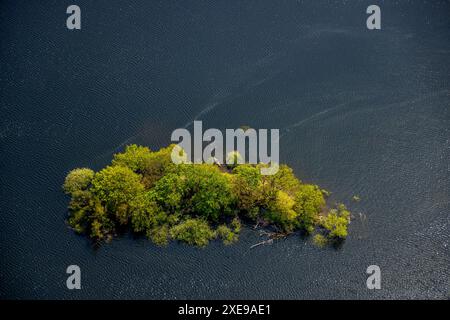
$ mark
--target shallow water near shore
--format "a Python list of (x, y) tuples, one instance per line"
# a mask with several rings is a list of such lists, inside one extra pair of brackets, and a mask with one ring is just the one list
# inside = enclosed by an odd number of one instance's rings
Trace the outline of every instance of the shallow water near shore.
[[(108, 298), (141, 299), (337, 299), (422, 298), (445, 299), (449, 297), (450, 239), (450, 5), (449, 1), (382, 2), (382, 31), (368, 31), (365, 25), (367, 1), (261, 1), (230, 3), (147, 1), (77, 1), (82, 11), (82, 30), (73, 33), (65, 28), (67, 3), (52, 1), (45, 3), (0, 2), (0, 105), (1, 191), (0, 204), (0, 297), (38, 299)], [(85, 237), (76, 235), (66, 224), (68, 199), (60, 188), (68, 171), (78, 166), (97, 170), (108, 164), (113, 154), (131, 143), (145, 144), (154, 150), (169, 144), (171, 131), (180, 127), (192, 128), (192, 120), (203, 120), (203, 128), (280, 128), (280, 160), (293, 168), (299, 178), (332, 191), (331, 200), (346, 203), (354, 215), (347, 240), (339, 247), (316, 248), (310, 239), (294, 235), (267, 245), (249, 248), (261, 240), (258, 231), (244, 227), (238, 243), (227, 247), (217, 241), (202, 249), (176, 243), (160, 249), (146, 239), (123, 235), (96, 249)], [(82, 267), (82, 290), (67, 291), (65, 269), (73, 263)], [(366, 267), (379, 264), (382, 274), (382, 290), (367, 290)], [(362, 201), (351, 201), (356, 194)]]

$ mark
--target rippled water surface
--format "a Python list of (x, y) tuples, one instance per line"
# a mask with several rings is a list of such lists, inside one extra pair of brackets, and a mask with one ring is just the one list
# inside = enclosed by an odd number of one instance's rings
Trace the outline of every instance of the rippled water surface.
[[(365, 10), (371, 1), (221, 1), (76, 1), (82, 11), (82, 31), (70, 31), (65, 28), (67, 1), (4, 1), (0, 2), (0, 146), (1, 150), (0, 217), (0, 298), (287, 298), (449, 298), (450, 235), (450, 3), (446, 1), (381, 1), (382, 31), (367, 31)], [(156, 149), (169, 143), (171, 130), (190, 125), (194, 119), (204, 120), (204, 127), (235, 128), (242, 125), (281, 129), (281, 157), (303, 181), (316, 183), (333, 192), (331, 199), (347, 203), (354, 214), (349, 237), (340, 248), (316, 249), (309, 240), (296, 236), (250, 250), (250, 246), (260, 240), (257, 231), (245, 228), (238, 244), (226, 247), (216, 241), (203, 250), (173, 243), (166, 248), (154, 247), (149, 241), (125, 235), (95, 250), (85, 238), (74, 234), (65, 224), (68, 200), (60, 190), (65, 174), (74, 167), (87, 166), (98, 170), (128, 143), (141, 143)], [(77, 263), (82, 269), (82, 290), (70, 291), (65, 288), (66, 266)], [(375, 292), (366, 289), (366, 267), (374, 263), (382, 267), (382, 289)], [(350, 200), (355, 193), (363, 199), (356, 204)]]

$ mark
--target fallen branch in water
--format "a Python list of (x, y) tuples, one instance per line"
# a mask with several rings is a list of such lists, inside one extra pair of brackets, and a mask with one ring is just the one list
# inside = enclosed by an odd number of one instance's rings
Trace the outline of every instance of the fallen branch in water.
[(291, 234), (292, 233), (273, 232), (269, 232), (262, 230), (260, 230), (260, 236), (266, 236), (270, 239), (275, 240), (284, 238)]
[(256, 247), (260, 245), (271, 244), (273, 243), (273, 239), (268, 239), (270, 240), (266, 240), (253, 245), (250, 247), (251, 249)]
[(263, 230), (260, 230), (260, 236), (267, 236), (269, 240), (265, 240), (255, 244), (250, 247), (251, 249), (253, 248), (261, 245), (272, 244), (274, 240), (276, 240), (281, 239), (287, 237), (290, 233), (269, 232)]

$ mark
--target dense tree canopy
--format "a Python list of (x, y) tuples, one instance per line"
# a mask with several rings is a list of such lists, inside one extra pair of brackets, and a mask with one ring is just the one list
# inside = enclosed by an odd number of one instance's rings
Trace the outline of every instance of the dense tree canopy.
[(126, 147), (126, 148), (124, 153), (115, 154), (112, 163), (114, 165), (122, 166), (127, 167), (133, 171), (137, 173), (142, 173), (146, 167), (147, 163), (154, 157), (154, 153), (152, 153), (148, 147), (139, 146), (135, 145), (130, 145)]
[[(90, 235), (93, 239), (100, 240), (106, 239), (125, 228), (129, 228), (136, 233), (144, 234), (157, 245), (165, 245), (172, 239), (198, 246), (206, 246), (211, 239), (219, 238), (226, 244), (237, 242), (241, 228), (241, 219), (250, 222), (261, 222), (281, 233), (289, 233), (299, 229), (309, 233), (319, 231), (331, 240), (346, 237), (350, 214), (343, 204), (327, 210), (325, 198), (328, 194), (317, 186), (303, 183), (295, 177), (293, 170), (286, 165), (280, 165), (277, 173), (273, 175), (261, 175), (260, 169), (264, 164), (255, 165), (233, 163), (233, 165), (173, 163), (171, 157), (174, 144), (153, 153), (149, 148), (130, 144), (122, 153), (114, 155), (111, 165), (95, 173), (92, 169), (83, 168), (73, 169), (66, 177), (63, 188), (71, 197), (68, 222), (76, 232)], [(185, 154), (181, 151), (179, 157), (184, 158)], [(315, 237), (322, 240), (324, 235)]]

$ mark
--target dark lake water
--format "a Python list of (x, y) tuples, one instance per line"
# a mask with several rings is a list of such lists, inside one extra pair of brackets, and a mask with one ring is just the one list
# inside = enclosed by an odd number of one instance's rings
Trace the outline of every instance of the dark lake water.
[[(450, 3), (446, 1), (377, 1), (382, 11), (382, 30), (369, 32), (366, 27), (366, 9), (373, 1), (172, 1), (75, 1), (82, 9), (82, 31), (70, 31), (65, 28), (66, 8), (74, 1), (0, 1), (0, 149), (0, 298), (147, 298), (180, 299), (201, 298), (304, 299), (449, 298), (450, 236)], [(172, 130), (188, 125), (193, 119), (202, 119), (205, 127), (235, 128), (245, 124), (255, 128), (280, 128), (282, 133), (280, 152), (282, 161), (292, 166), (302, 180), (316, 183), (333, 192), (331, 199), (347, 203), (355, 216), (350, 226), (349, 237), (340, 248), (317, 249), (310, 240), (294, 236), (269, 246), (249, 247), (260, 240), (257, 230), (245, 229), (238, 244), (226, 247), (216, 241), (203, 250), (175, 243), (165, 248), (154, 247), (149, 241), (125, 235), (95, 250), (87, 239), (72, 232), (66, 225), (68, 198), (60, 191), (66, 173), (75, 167), (101, 168), (128, 143), (141, 143), (156, 149), (169, 143)], [(65, 270), (70, 263), (81, 266), (83, 290), (67, 291)], [(374, 291), (366, 289), (366, 268), (373, 264), (381, 266), (382, 289)], [(350, 200), (355, 193), (362, 198), (358, 204)]]

